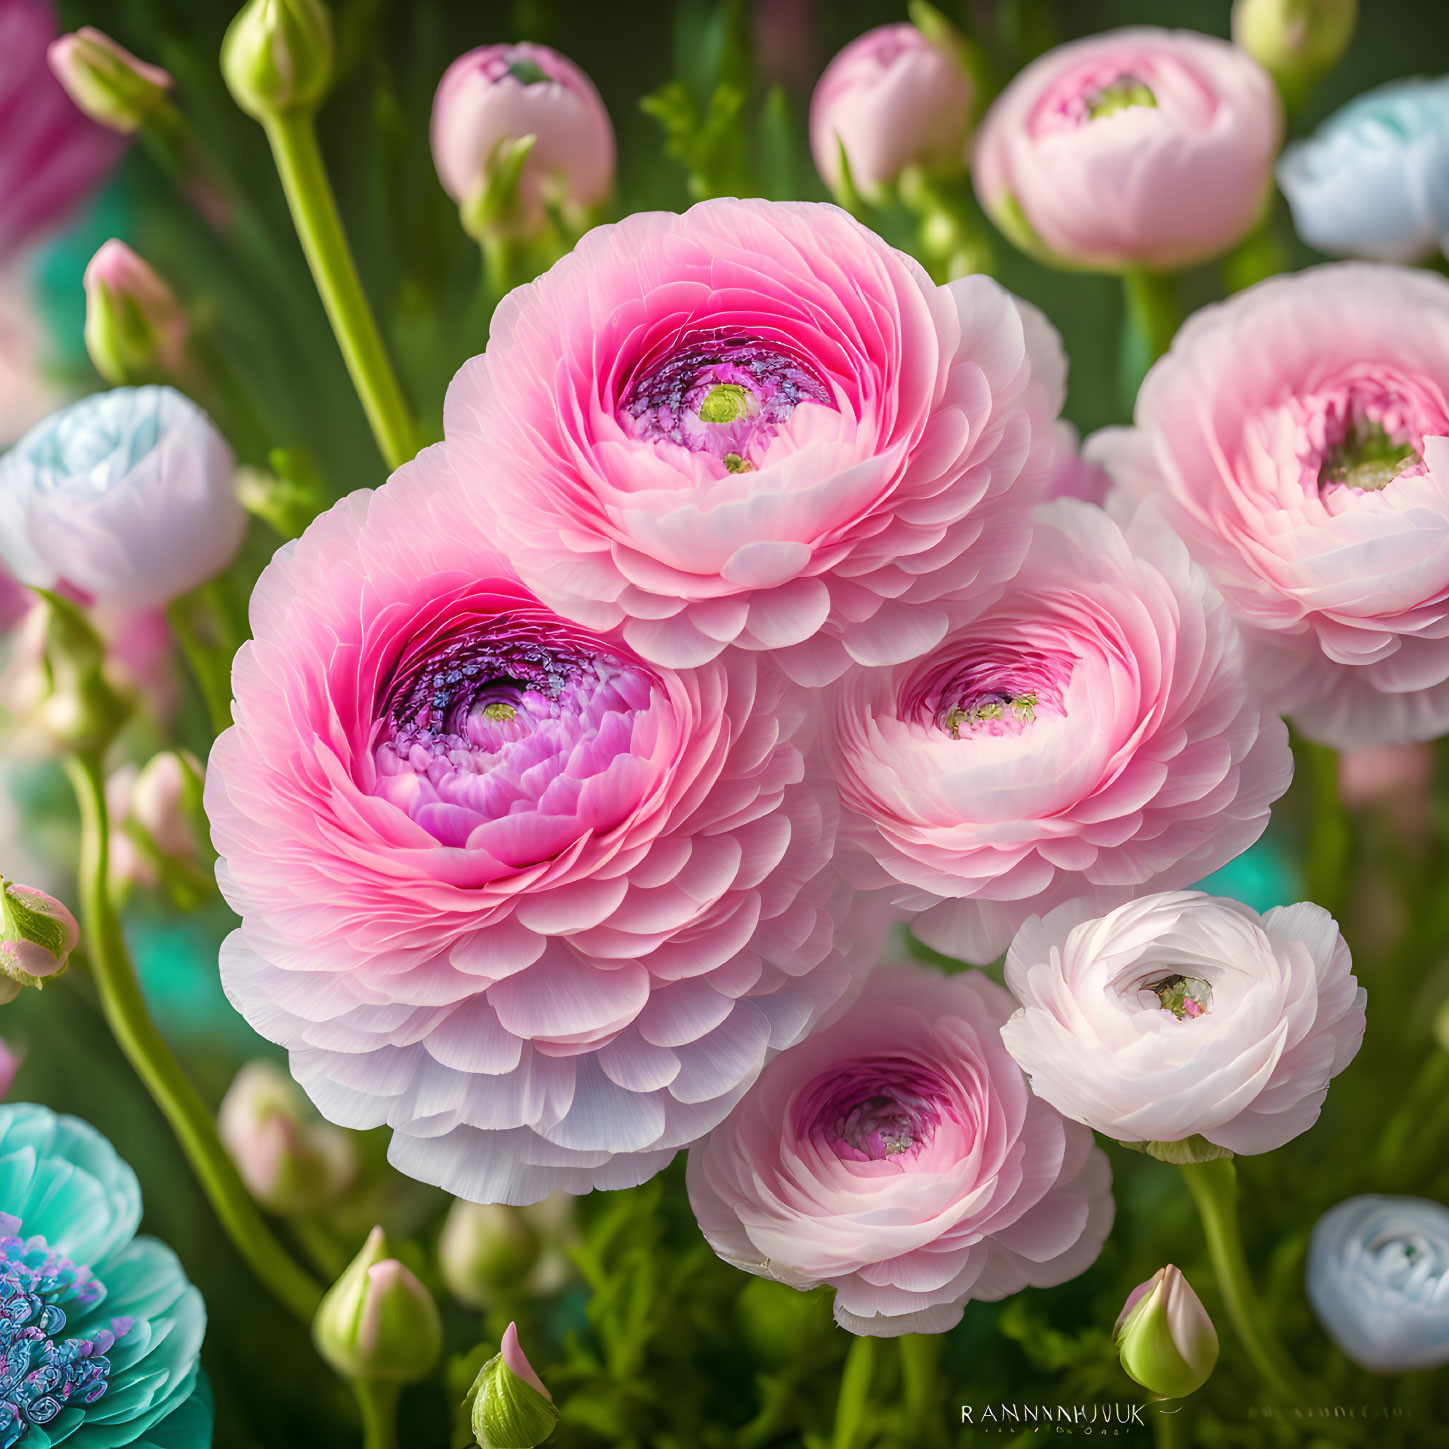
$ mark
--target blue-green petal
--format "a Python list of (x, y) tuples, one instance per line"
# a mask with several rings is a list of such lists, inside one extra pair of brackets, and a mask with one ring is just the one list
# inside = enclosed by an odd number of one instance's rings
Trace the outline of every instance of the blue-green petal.
[(134, 1173), (102, 1135), (85, 1122), (38, 1105), (19, 1103), (0, 1106), (0, 1211), (20, 1218), (23, 1236), (43, 1235), (50, 1247), (98, 1273), (100, 1263), (134, 1236), (141, 1217), (140, 1190)]
[(208, 1449), (212, 1442), (214, 1418), (213, 1396), (207, 1375), (203, 1372), (198, 1375), (191, 1396), (131, 1444), (131, 1449)]

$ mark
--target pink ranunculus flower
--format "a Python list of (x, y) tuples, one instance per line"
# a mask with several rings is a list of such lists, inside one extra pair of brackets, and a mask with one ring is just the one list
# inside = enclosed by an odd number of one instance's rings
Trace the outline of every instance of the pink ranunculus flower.
[(980, 964), (999, 956), (1022, 920), (1064, 901), (1081, 898), (1102, 911), (1147, 890), (1185, 886), (1227, 863), (1260, 836), (1292, 773), (1286, 729), (1250, 692), (1242, 666), (1240, 641), (1222, 602), (1175, 538), (1154, 519), (1138, 520), (1124, 533), (1103, 510), (1076, 500), (1061, 499), (1040, 509), (1031, 550), (1003, 597), (932, 649), (894, 668), (851, 672), (834, 690), (822, 743), (847, 811), (850, 873), (862, 887), (886, 887), (897, 905), (917, 912), (914, 933), (938, 950)]
[(975, 88), (959, 55), (953, 55), (910, 22), (880, 26), (856, 38), (832, 59), (814, 90), (810, 110), (810, 143), (817, 170), (835, 195), (841, 194), (841, 151), (845, 153), (853, 186), (865, 196), (881, 195), (911, 165), (962, 170), (967, 165)]
[(518, 582), (505, 556), (460, 523), (448, 449), (429, 448), (378, 492), (344, 499), (277, 554), (252, 595), (253, 640), (236, 657), (234, 726), (216, 742), (204, 790), (223, 892), (243, 921), (222, 953), (228, 995), (258, 1031), (291, 1049), (293, 1072), (326, 1116), (346, 1127), (393, 1126), (392, 1160), (404, 1172), (476, 1201), (534, 1202), (558, 1186), (575, 1192), (640, 1183), (726, 1114), (771, 1050), (795, 1043), (852, 981), (835, 929), (849, 897), (831, 868), (837, 808), (827, 782), (806, 776), (807, 704), (765, 660), (739, 651), (687, 673), (650, 665), (625, 643), (560, 619)]
[(1099, 433), (1088, 447), (1111, 471), (1125, 507), (1153, 499), (1226, 598), (1242, 627), (1256, 681), (1270, 702), (1311, 737), (1343, 749), (1431, 740), (1449, 731), (1449, 282), (1431, 273), (1385, 265), (1344, 262), (1271, 279), (1189, 319), (1138, 395), (1134, 429)]
[(1353, 1060), (1365, 1031), (1365, 993), (1355, 980), (1348, 948), (1330, 914), (1311, 902), (1275, 908), (1261, 916), (1240, 902), (1188, 890), (1140, 898), (1095, 920), (1079, 905), (1066, 906), (1024, 924), (1006, 959), (1006, 983), (1022, 1006), (1002, 1031), (1007, 1048), (1031, 1079), (1033, 1091), (1071, 1119), (1125, 1142), (1177, 1142), (1196, 1135), (1233, 1153), (1266, 1153), (1304, 1132), (1316, 1122), (1331, 1079)]
[(631, 649), (669, 668), (713, 660), (729, 644), (773, 653), (796, 681), (813, 685), (839, 675), (851, 662), (892, 663), (930, 646), (946, 629), (945, 592), (986, 599), (1016, 570), (1029, 534), (1028, 510), (1046, 470), (1065, 374), (1060, 341), (1043, 316), (980, 276), (937, 288), (921, 268), (841, 211), (825, 204), (713, 200), (682, 214), (637, 214), (591, 233), (544, 277), (506, 298), (495, 317), (488, 352), (464, 365), (449, 390), (445, 417), (447, 460), (459, 483), (454, 509), (494, 531), (527, 585), (559, 612), (600, 631), (620, 626)]
[(564, 56), (546, 46), (523, 43), (480, 46), (455, 59), (445, 72), (433, 101), (430, 144), (441, 184), (464, 210), (465, 220), (483, 202), (498, 167), (500, 147), (535, 137), (518, 181), (518, 214), (506, 219), (506, 230), (530, 236), (546, 225), (546, 206), (552, 204), (575, 214), (604, 202), (613, 186), (616, 142), (607, 110), (589, 77)]
[(805, 1290), (827, 1282), (836, 1288), (835, 1318), (853, 1333), (877, 1336), (943, 1332), (958, 1322), (968, 1300), (998, 1300), (1027, 1286), (1052, 1286), (1079, 1275), (1096, 1259), (1113, 1219), (1109, 1164), (1088, 1133), (1034, 1095), (1002, 1044), (1000, 1032), (1014, 1005), (1006, 991), (976, 971), (948, 977), (912, 964), (879, 969), (843, 1018), (772, 1062), (728, 1119), (689, 1154), (688, 1185), (691, 1204), (705, 1237), (720, 1256), (743, 1269)]
[(48, 67), (47, 49), (58, 33), (51, 0), (0, 0), (0, 157), (0, 259), (18, 252), (33, 239), (58, 226), (98, 187), (125, 149), (126, 139), (95, 123), (79, 110)]
[(1283, 133), (1282, 107), (1274, 83), (1258, 63), (1225, 41), (1195, 32), (1136, 27), (1091, 36), (1052, 50), (1026, 67), (993, 103), (980, 128), (974, 156), (974, 179), (983, 206), (1007, 235), (1023, 248), (1057, 264), (1113, 271), (1137, 267), (1175, 269), (1221, 254), (1240, 240), (1259, 218), (1272, 191), (1274, 163)]

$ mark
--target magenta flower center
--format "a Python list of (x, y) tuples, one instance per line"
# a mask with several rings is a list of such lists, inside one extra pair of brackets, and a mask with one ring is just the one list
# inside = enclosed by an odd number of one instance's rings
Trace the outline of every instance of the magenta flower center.
[(1042, 709), (1064, 714), (1063, 695), (1072, 673), (1072, 661), (1045, 651), (1026, 649), (1009, 652), (996, 645), (980, 644), (953, 651), (949, 656), (934, 658), (906, 684), (901, 703), (902, 715), (957, 739), (1019, 733), (1033, 723)]
[(636, 807), (648, 786), (648, 762), (659, 728), (654, 715), (659, 681), (645, 667), (611, 653), (587, 636), (568, 636), (551, 616), (519, 613), (491, 617), (441, 637), (430, 634), (398, 663), (384, 693), (373, 729), (374, 792), (398, 805), (444, 845), (487, 849), (512, 866), (548, 858), (583, 833), (609, 830)]
[(838, 410), (823, 379), (806, 361), (777, 344), (767, 344), (750, 337), (721, 331), (697, 335), (680, 343), (662, 357), (651, 358), (632, 378), (619, 405), (618, 420), (631, 436), (647, 442), (668, 442), (718, 458), (733, 473), (758, 468), (771, 442), (799, 405), (812, 404)]
[(813, 1141), (821, 1151), (847, 1161), (868, 1162), (902, 1159), (909, 1162), (930, 1145), (941, 1119), (942, 1104), (949, 1099), (944, 1082), (915, 1063), (892, 1058), (851, 1062), (816, 1079), (800, 1093), (798, 1117), (801, 1136)]

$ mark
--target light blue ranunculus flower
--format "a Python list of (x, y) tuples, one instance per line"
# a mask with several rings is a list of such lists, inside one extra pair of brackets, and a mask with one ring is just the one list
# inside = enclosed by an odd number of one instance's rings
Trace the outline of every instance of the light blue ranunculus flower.
[(1416, 1197), (1362, 1196), (1344, 1201), (1320, 1218), (1313, 1230), (1307, 1264), (1307, 1294), (1320, 1323), (1346, 1355), (1366, 1369), (1385, 1374), (1432, 1368), (1449, 1363), (1449, 1206)]
[(67, 1449), (109, 1449), (120, 1444), (152, 1449), (204, 1449), (211, 1444), (211, 1400), (197, 1363), (207, 1317), (201, 1298), (170, 1249), (153, 1239), (135, 1236), (142, 1206), (136, 1176), (101, 1135), (84, 1122), (32, 1104), (0, 1106), (0, 1449), (50, 1449), (63, 1441)]
[(1297, 232), (1304, 241), (1330, 255), (1405, 262), (1425, 259), (1449, 242), (1449, 79), (1394, 81), (1355, 98), (1326, 120), (1311, 137), (1287, 147), (1277, 166), (1277, 180), (1289, 203)]
[(64, 582), (103, 603), (124, 609), (162, 605), (207, 581), (230, 562), (241, 541), (246, 517), (233, 489), (233, 453), (210, 418), (188, 398), (168, 386), (119, 387), (81, 399), (38, 423), (0, 458), (0, 559), (21, 582), (51, 589)]

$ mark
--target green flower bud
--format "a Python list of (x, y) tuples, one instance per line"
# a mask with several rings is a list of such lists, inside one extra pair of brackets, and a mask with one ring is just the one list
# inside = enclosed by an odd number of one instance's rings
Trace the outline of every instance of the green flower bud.
[(71, 600), (46, 590), (34, 590), (47, 606), (44, 663), (46, 693), (38, 712), (39, 724), (55, 745), (68, 750), (100, 750), (110, 743), (131, 710), (129, 704), (106, 679), (104, 645), (82, 609)]
[(1176, 1266), (1167, 1265), (1129, 1295), (1113, 1332), (1122, 1365), (1127, 1374), (1155, 1395), (1166, 1398), (1181, 1398), (1196, 1391), (1208, 1380), (1218, 1359), (1219, 1343), (1214, 1326), (1194, 1291)]
[(458, 1199), (450, 1209), (438, 1242), (438, 1259), (442, 1277), (450, 1292), (462, 1303), (479, 1309), (490, 1304), (503, 1292), (520, 1285), (538, 1262), (542, 1244), (526, 1211), (516, 1206), (476, 1204)]
[(1262, 65), (1275, 78), (1288, 104), (1297, 105), (1311, 86), (1337, 64), (1352, 40), (1357, 18), (1357, 0), (1234, 0), (1231, 24), (1233, 41)]
[(325, 94), (332, 78), (333, 44), (330, 18), (320, 0), (249, 0), (227, 29), (222, 48), (221, 65), (226, 84), (240, 107), (261, 122), (286, 112), (315, 110)]
[(427, 1290), (404, 1264), (388, 1256), (388, 1247), (382, 1227), (376, 1227), (361, 1251), (323, 1298), (313, 1322), (313, 1338), (320, 1355), (340, 1374), (351, 1379), (400, 1384), (422, 1379), (433, 1369), (441, 1349), (441, 1324), (437, 1306)]
[(86, 300), (85, 343), (94, 366), (106, 380), (118, 386), (174, 378), (182, 371), (191, 328), (185, 310), (161, 276), (126, 244), (113, 238), (102, 245), (90, 262), (83, 277)]
[(519, 1344), (515, 1324), (510, 1324), (502, 1339), (499, 1354), (487, 1362), (480, 1371), (470, 1391), (471, 1404), (470, 1423), (479, 1449), (532, 1449), (550, 1437), (560, 1416), (549, 1392), (530, 1365)]
[(139, 60), (109, 37), (93, 27), (83, 27), (73, 34), (63, 35), (51, 43), (47, 55), (49, 67), (80, 110), (100, 124), (123, 134), (133, 133), (165, 106), (174, 80), (166, 70)]
[(63, 971), (79, 940), (79, 929), (73, 915), (62, 903), (39, 890), (0, 879), (0, 1002), (12, 1001), (24, 986), (43, 987), (46, 981)]

